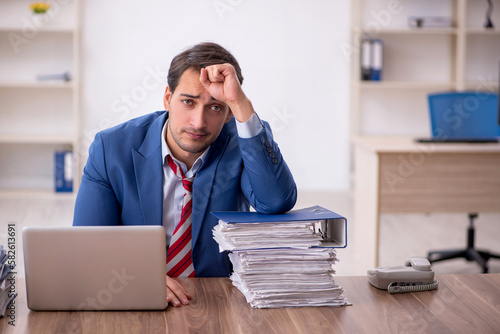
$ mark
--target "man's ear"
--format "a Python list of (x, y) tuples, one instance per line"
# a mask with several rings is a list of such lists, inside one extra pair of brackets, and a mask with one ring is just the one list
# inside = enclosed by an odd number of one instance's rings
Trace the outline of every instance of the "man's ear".
[(225, 123), (229, 122), (232, 116), (232, 112), (230, 108), (227, 116), (227, 117), (225, 121)]
[(163, 99), (164, 106), (166, 111), (169, 111), (170, 107), (170, 99), (172, 95), (172, 93), (169, 87), (170, 86), (167, 86), (165, 92)]

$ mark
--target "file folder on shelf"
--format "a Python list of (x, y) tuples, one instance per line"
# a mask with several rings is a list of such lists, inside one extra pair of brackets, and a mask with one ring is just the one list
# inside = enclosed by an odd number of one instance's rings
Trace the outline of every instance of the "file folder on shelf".
[(383, 63), (383, 43), (381, 39), (363, 39), (361, 42), (361, 53), (360, 62), (361, 80), (366, 81), (382, 81)]
[(55, 168), (54, 172), (55, 180), (55, 192), (73, 192), (73, 155), (72, 151), (56, 151), (54, 155), (55, 163)]
[(360, 56), (361, 65), (360, 63), (361, 69), (361, 80), (368, 81), (366, 80), (371, 80), (371, 74), (370, 76), (371, 68), (371, 44), (369, 39), (365, 39), (361, 41), (361, 58)]
[(383, 61), (383, 44), (382, 40), (378, 39), (371, 39), (371, 64), (370, 79), (373, 81), (379, 81), (382, 79)]

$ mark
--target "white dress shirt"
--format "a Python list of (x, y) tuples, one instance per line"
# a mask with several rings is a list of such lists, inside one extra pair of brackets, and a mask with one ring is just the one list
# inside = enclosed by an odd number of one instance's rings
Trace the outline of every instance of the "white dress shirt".
[[(185, 164), (173, 157), (169, 148), (166, 142), (166, 135), (168, 118), (162, 130), (161, 140), (163, 164), (163, 210), (162, 223), (166, 230), (166, 244), (168, 249), (169, 243), (176, 226), (180, 220), (182, 210), (182, 206), (185, 190), (181, 181), (168, 165), (166, 156), (170, 155), (172, 158), (182, 170), (184, 174), (187, 178), (194, 178), (197, 172), (203, 163), (210, 147), (206, 149), (194, 163), (189, 171)], [(263, 127), (259, 118), (255, 112), (246, 122), (241, 123), (236, 120), (236, 124), (238, 136), (242, 138), (250, 138), (255, 136), (261, 131)]]

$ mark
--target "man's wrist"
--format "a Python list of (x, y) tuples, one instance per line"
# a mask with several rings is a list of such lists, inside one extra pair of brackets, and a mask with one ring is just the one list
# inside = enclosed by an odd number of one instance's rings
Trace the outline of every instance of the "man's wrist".
[(246, 97), (240, 101), (229, 106), (233, 115), (238, 122), (242, 123), (247, 122), (249, 118), (255, 113), (251, 101), (247, 98)]

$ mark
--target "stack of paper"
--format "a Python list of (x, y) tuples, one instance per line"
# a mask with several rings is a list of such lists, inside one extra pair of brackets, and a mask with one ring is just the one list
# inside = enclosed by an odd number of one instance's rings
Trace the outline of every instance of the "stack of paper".
[(315, 226), (320, 222), (318, 221), (275, 222), (243, 224), (228, 223), (223, 221), (219, 221), (219, 225), (214, 228), (214, 238), (224, 250), (247, 249), (273, 248), (282, 247), (297, 247), (306, 248), (314, 246), (320, 246), (322, 241), (322, 236), (320, 232), (315, 232)]
[[(327, 219), (332, 225), (339, 222), (345, 227), (345, 218), (320, 207), (313, 207), (284, 214), (268, 216), (255, 213), (232, 213), (224, 212), (213, 213), (220, 219), (213, 231), (214, 238), (219, 244), (221, 251), (231, 251), (229, 257), (233, 265), (232, 282), (244, 295), (252, 307), (265, 308), (315, 306), (335, 306), (346, 305), (342, 287), (337, 284), (334, 279), (335, 272), (334, 265), (338, 261), (335, 249), (331, 247), (322, 247), (330, 241), (330, 245), (336, 240), (326, 240)], [(345, 229), (337, 229), (344, 235)], [(324, 216), (331, 213), (335, 216)], [(319, 214), (323, 219), (317, 219)]]

